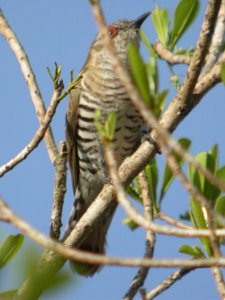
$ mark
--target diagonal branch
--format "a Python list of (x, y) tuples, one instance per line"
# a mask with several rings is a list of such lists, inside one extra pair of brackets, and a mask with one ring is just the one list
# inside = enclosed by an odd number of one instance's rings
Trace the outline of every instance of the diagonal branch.
[(209, 52), (206, 58), (206, 64), (204, 67), (204, 74), (209, 72), (217, 60), (219, 56), (223, 42), (224, 42), (225, 26), (225, 0), (222, 0), (222, 1), (221, 5), (216, 24), (214, 33), (209, 50)]
[[(45, 106), (38, 86), (32, 69), (27, 56), (21, 44), (2, 13), (0, 8), (0, 33), (5, 39), (14, 53), (19, 64), (25, 80), (36, 112), (40, 125), (43, 122), (46, 112)], [(55, 144), (54, 138), (50, 126), (46, 133), (44, 138), (50, 159), (53, 164), (57, 154), (57, 148)]]
[(0, 168), (0, 177), (4, 176), (4, 174), (5, 174), (11, 170), (17, 165), (27, 158), (27, 156), (31, 154), (33, 150), (37, 147), (44, 137), (48, 129), (54, 115), (56, 111), (56, 109), (60, 101), (60, 97), (62, 92), (63, 86), (63, 82), (60, 82), (58, 88), (54, 90), (52, 98), (50, 104), (44, 117), (39, 128), (35, 134), (30, 142), (13, 158), (8, 162), (2, 166)]
[(179, 280), (181, 279), (190, 272), (194, 270), (194, 268), (192, 269), (183, 268), (177, 271), (172, 274), (167, 278), (160, 284), (152, 290), (146, 295), (146, 300), (151, 300), (153, 299), (169, 288), (175, 283)]
[(175, 226), (179, 228), (190, 229), (192, 229), (192, 227), (184, 224), (172, 218), (167, 215), (163, 214), (165, 213), (160, 212), (159, 214), (158, 212), (157, 218), (158, 218), (164, 221), (173, 226)]

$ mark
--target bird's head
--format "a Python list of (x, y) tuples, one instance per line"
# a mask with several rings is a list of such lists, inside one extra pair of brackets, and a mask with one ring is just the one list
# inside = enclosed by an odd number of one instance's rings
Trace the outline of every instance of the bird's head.
[[(140, 30), (141, 26), (146, 19), (150, 14), (149, 12), (142, 15), (135, 20), (129, 21), (125, 20), (116, 22), (108, 26), (107, 25), (108, 32), (113, 42), (116, 51), (122, 61), (127, 60), (127, 53), (130, 43), (134, 44), (137, 47), (139, 47), (140, 35)], [(102, 31), (97, 36), (91, 48), (94, 53), (93, 53), (96, 57), (98, 62), (101, 63), (101, 60), (105, 61), (108, 57), (108, 53), (104, 46), (103, 35)]]

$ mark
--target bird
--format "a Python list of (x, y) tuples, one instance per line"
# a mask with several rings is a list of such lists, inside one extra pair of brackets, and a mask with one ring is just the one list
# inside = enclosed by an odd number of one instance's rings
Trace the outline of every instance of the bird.
[[(65, 240), (87, 209), (96, 198), (105, 184), (109, 179), (106, 166), (104, 154), (104, 147), (95, 125), (95, 116), (96, 110), (100, 110), (103, 122), (111, 112), (116, 112), (116, 123), (115, 132), (113, 140), (113, 148), (118, 166), (120, 166), (124, 159), (129, 156), (134, 152), (141, 140), (143, 133), (143, 122), (138, 112), (132, 104), (124, 86), (122, 85), (112, 64), (110, 56), (104, 46), (103, 36), (101, 30), (92, 44), (85, 64), (76, 81), (76, 88), (71, 91), (66, 116), (66, 127), (65, 131), (68, 154), (68, 160), (72, 181), (73, 191), (75, 195), (75, 199), (64, 234), (63, 240)], [(128, 56), (128, 50), (131, 43), (139, 49), (140, 39), (140, 29), (142, 24), (150, 14), (150, 11), (131, 21), (125, 20), (119, 21), (107, 26), (108, 33), (112, 40), (116, 52), (124, 67), (131, 73)], [(81, 244), (78, 248), (82, 250), (100, 254), (105, 254), (106, 235), (116, 209), (114, 209), (98, 223), (93, 232), (87, 235)], [(85, 276), (92, 276), (99, 270), (99, 266), (73, 261), (72, 264), (74, 270), (79, 274)]]

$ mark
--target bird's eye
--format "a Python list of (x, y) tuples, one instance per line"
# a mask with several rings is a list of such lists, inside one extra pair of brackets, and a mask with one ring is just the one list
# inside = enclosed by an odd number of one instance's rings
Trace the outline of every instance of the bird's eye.
[(112, 38), (116, 36), (118, 32), (118, 29), (116, 27), (110, 26), (109, 25), (108, 30), (109, 34)]

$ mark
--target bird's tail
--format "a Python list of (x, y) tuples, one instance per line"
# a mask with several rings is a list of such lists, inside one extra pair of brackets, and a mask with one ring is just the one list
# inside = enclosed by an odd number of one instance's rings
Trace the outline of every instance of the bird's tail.
[[(89, 234), (82, 243), (79, 247), (80, 250), (85, 251), (86, 251), (98, 254), (104, 254), (105, 252), (106, 240), (106, 236), (108, 228), (108, 226), (106, 227), (102, 222), (97, 225), (97, 226), (94, 230), (94, 231)], [(71, 266), (73, 270), (74, 270), (79, 274), (83, 276), (93, 276), (96, 272), (100, 270), (100, 266), (98, 265), (75, 261), (71, 261)]]
[[(116, 201), (114, 206), (99, 222), (87, 236), (78, 247), (79, 250), (90, 252), (98, 254), (105, 254), (106, 238), (107, 232), (111, 222), (113, 216), (116, 209)], [(71, 261), (71, 266), (74, 271), (83, 276), (93, 276), (96, 272), (100, 270), (100, 266), (98, 265), (90, 264), (82, 262), (75, 261)], [(83, 202), (76, 201), (75, 206), (72, 211), (70, 215), (69, 221), (62, 240), (63, 242), (67, 238), (70, 233), (80, 218), (85, 212), (84, 210), (81, 214), (80, 208), (77, 204)]]

